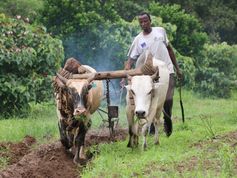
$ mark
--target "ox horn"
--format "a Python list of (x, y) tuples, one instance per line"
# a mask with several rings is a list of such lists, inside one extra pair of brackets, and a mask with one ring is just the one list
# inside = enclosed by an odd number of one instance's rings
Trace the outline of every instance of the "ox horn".
[(57, 73), (57, 77), (62, 81), (65, 86), (66, 84), (68, 80), (69, 79), (67, 79), (59, 74), (60, 73)]
[(151, 51), (146, 51), (146, 60), (144, 64), (141, 68), (143, 74), (146, 75), (151, 75), (155, 73), (156, 73), (156, 69), (153, 65), (153, 55), (149, 52)]
[(90, 83), (95, 79), (96, 73), (91, 73), (91, 76), (87, 79), (88, 83)]
[(146, 59), (145, 63), (150, 65), (153, 66), (153, 59), (152, 61), (153, 57), (153, 56), (150, 51), (146, 51)]

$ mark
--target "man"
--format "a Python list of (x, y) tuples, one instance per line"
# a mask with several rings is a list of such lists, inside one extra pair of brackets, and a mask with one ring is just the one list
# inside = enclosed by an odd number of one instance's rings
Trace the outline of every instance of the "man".
[[(171, 46), (169, 45), (169, 41), (167, 37), (165, 29), (161, 27), (151, 27), (151, 18), (149, 14), (145, 12), (138, 15), (138, 20), (142, 30), (135, 38), (132, 44), (128, 53), (128, 59), (125, 63), (125, 70), (130, 70), (132, 66), (136, 61), (136, 66), (138, 66), (138, 63), (144, 63), (143, 59), (142, 54), (144, 54), (145, 50), (149, 50), (155, 58), (162, 60), (166, 63), (170, 72), (170, 76), (169, 87), (167, 93), (166, 100), (164, 104), (164, 130), (167, 136), (170, 136), (172, 132), (172, 122), (171, 117), (172, 113), (173, 99), (175, 82), (174, 73), (174, 68), (175, 66), (177, 76), (180, 80), (182, 78), (182, 74), (177, 63), (174, 53)], [(122, 79), (120, 83), (123, 88), (126, 79)], [(154, 127), (151, 127), (151, 132), (154, 132)]]

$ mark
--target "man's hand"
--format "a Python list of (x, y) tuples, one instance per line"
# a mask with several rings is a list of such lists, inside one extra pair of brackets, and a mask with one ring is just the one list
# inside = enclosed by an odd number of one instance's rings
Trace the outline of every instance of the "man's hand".
[(121, 82), (120, 80), (120, 84), (121, 88), (124, 88), (126, 83), (126, 79), (125, 78), (122, 78)]
[(176, 70), (176, 74), (178, 78), (178, 80), (183, 80), (183, 74), (181, 70)]

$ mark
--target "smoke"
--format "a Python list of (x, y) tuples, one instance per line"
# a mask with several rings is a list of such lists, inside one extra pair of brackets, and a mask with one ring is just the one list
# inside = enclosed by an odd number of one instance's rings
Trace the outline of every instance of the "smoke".
[[(107, 36), (103, 36), (103, 33), (101, 32), (99, 37), (93, 34), (88, 32), (88, 34), (83, 35), (79, 33), (72, 34), (63, 40), (64, 47), (65, 51), (65, 56), (66, 56), (65, 60), (72, 57), (78, 60), (81, 64), (88, 65), (94, 68), (97, 72), (107, 71), (111, 71), (120, 70), (123, 68), (123, 64), (126, 59), (126, 51), (128, 50), (123, 47), (114, 39), (110, 38), (106, 40)], [(120, 97), (121, 91), (120, 85), (119, 83), (121, 79), (111, 79), (109, 83), (110, 105), (120, 105), (121, 101)], [(107, 81), (103, 80), (105, 91), (106, 95), (106, 82)], [(123, 100), (124, 102), (124, 95)]]

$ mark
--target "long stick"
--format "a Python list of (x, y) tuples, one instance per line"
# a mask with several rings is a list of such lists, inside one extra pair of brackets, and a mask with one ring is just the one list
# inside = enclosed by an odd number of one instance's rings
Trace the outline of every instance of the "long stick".
[(185, 121), (184, 111), (182, 99), (181, 88), (181, 84), (182, 86), (181, 81), (178, 82), (180, 83), (179, 90), (180, 104), (181, 107), (182, 119), (183, 124)]
[(94, 78), (94, 80), (100, 80), (111, 79), (122, 78), (126, 78), (128, 74), (129, 75), (131, 76), (138, 75), (142, 75), (144, 74), (140, 68), (136, 68), (138, 69), (126, 70), (119, 70), (115, 71), (99, 72), (93, 73), (77, 74), (73, 74), (71, 77), (71, 79), (86, 79), (93, 75), (95, 75)]

